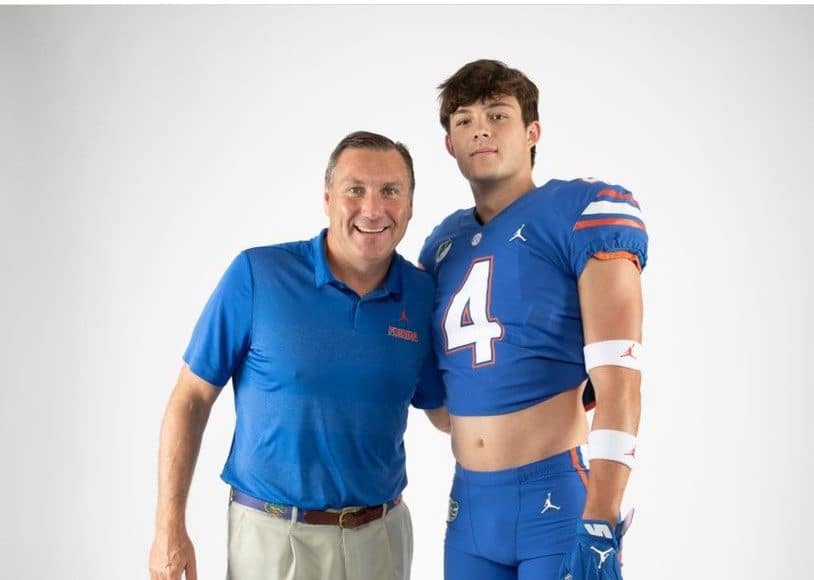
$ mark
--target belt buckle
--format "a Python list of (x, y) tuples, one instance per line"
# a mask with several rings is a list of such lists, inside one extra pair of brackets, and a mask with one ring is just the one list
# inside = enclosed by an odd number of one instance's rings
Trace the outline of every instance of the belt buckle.
[(360, 512), (363, 509), (355, 508), (343, 508), (339, 514), (338, 525), (341, 529), (350, 529), (346, 528), (343, 522), (343, 518), (347, 515), (352, 515)]
[(265, 512), (269, 514), (270, 516), (281, 519), (285, 518), (285, 513), (286, 509), (284, 505), (275, 503), (265, 502), (264, 507)]

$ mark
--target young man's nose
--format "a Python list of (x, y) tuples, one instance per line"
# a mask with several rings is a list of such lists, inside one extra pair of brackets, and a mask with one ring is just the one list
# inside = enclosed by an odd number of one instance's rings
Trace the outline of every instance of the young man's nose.
[(490, 135), (490, 131), (488, 126), (485, 121), (480, 121), (476, 120), (473, 124), (474, 132), (474, 139), (477, 140), (488, 138)]

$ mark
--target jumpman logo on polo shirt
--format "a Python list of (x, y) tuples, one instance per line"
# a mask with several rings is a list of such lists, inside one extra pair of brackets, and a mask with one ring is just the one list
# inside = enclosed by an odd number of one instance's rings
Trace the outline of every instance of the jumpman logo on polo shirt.
[(549, 509), (560, 510), (562, 506), (557, 506), (552, 503), (551, 498), (551, 492), (548, 493), (548, 494), (542, 510), (540, 513), (543, 514)]

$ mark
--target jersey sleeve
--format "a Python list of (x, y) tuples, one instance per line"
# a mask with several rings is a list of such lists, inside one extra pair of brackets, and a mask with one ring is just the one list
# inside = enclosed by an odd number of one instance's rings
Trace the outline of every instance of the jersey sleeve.
[(445, 392), (441, 375), (436, 356), (432, 348), (425, 360), (418, 382), (416, 390), (411, 402), (414, 407), (422, 409), (433, 409), (441, 407), (445, 404)]
[(213, 385), (223, 387), (237, 369), (248, 349), (250, 341), (253, 312), (253, 283), (248, 255), (244, 251), (231, 263), (209, 299), (195, 327), (189, 344), (184, 354), (183, 359), (194, 373)]
[(571, 224), (570, 264), (578, 279), (591, 256), (601, 259), (626, 258), (634, 261), (640, 270), (644, 268), (647, 260), (648, 236), (639, 204), (630, 192), (618, 186), (602, 185), (588, 192), (582, 204), (582, 211)]
[(435, 264), (434, 253), (435, 235), (438, 230), (437, 226), (426, 239), (419, 254), (418, 265), (419, 268), (427, 272), (435, 278), (434, 268)]

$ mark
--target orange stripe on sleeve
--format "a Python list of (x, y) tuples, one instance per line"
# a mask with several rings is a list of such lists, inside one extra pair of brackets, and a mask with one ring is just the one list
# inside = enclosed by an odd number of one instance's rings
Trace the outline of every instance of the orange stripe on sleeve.
[(586, 473), (584, 469), (580, 463), (576, 448), (572, 448), (570, 451), (573, 466), (580, 476), (584, 485), (587, 490), (588, 487), (588, 478)]
[(641, 271), (640, 263), (638, 258), (635, 254), (625, 251), (620, 251), (608, 252), (598, 251), (592, 256), (600, 260), (625, 259), (633, 261), (638, 270)]
[(576, 222), (573, 228), (573, 231), (578, 231), (584, 229), (609, 225), (615, 225), (631, 227), (645, 231), (647, 231), (643, 223), (631, 219), (619, 218), (599, 218), (601, 219), (587, 220), (583, 220)]
[(639, 208), (639, 205), (633, 197), (633, 195), (628, 193), (627, 194), (619, 192), (609, 188), (607, 188), (602, 190), (597, 193), (597, 197), (609, 197), (615, 199), (623, 200), (629, 202)]

